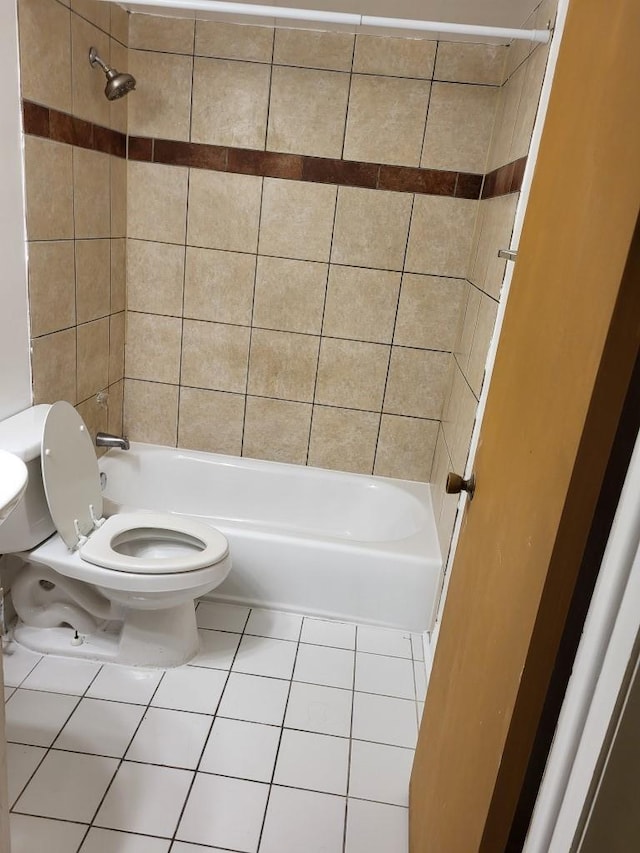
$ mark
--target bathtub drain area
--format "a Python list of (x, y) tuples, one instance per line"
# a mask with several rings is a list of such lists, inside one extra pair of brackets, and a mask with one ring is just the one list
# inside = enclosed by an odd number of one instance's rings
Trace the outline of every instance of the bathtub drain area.
[(143, 669), (33, 654), (11, 642), (4, 650), (5, 702), (13, 853), (45, 849), (50, 853), (192, 853), (223, 850), (243, 853), (406, 853), (408, 846), (408, 784), (426, 685), (421, 635), (202, 600), (197, 609), (201, 651), (189, 665), (169, 670)]

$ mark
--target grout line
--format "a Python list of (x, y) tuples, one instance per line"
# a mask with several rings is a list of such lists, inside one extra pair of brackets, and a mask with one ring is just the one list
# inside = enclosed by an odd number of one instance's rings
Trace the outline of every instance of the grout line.
[[(429, 93), (427, 100), (427, 107), (426, 111), (422, 137), (422, 141), (420, 155), (418, 163), (420, 167), (423, 159), (427, 137), (427, 129), (433, 91), (435, 70), (436, 66), (439, 46), (440, 42), (436, 41), (435, 51), (433, 61), (433, 69), (430, 80)], [(459, 178), (459, 174), (456, 180), (456, 185)]]

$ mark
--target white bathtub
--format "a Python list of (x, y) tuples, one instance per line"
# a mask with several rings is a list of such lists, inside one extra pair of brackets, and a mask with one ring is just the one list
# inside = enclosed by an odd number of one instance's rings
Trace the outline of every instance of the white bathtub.
[(142, 444), (132, 443), (130, 452), (111, 451), (99, 461), (101, 469), (107, 476), (105, 491), (107, 514), (117, 508), (134, 508), (166, 511), (203, 519), (223, 531), (230, 543), (233, 566), (228, 578), (211, 596), (217, 600), (263, 606), (416, 631), (428, 630), (434, 617), (442, 565), (431, 504), (430, 487), (425, 484)]

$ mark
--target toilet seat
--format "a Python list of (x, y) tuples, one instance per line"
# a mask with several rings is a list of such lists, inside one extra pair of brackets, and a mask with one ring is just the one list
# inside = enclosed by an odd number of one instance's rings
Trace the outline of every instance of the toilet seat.
[(221, 532), (203, 522), (166, 513), (126, 512), (103, 518), (103, 503), (98, 462), (89, 432), (82, 418), (68, 402), (60, 401), (51, 406), (44, 422), (41, 452), (43, 482), (50, 513), (58, 532), (70, 551), (77, 551), (80, 558), (94, 565), (124, 573), (156, 575), (190, 572), (212, 566), (224, 560), (228, 554), (228, 542)]
[[(164, 513), (131, 512), (110, 516), (78, 549), (82, 559), (99, 566), (123, 572), (158, 574), (191, 571), (213, 565), (224, 559), (228, 553), (228, 543), (223, 534), (201, 522)], [(184, 554), (172, 554), (168, 556), (138, 556), (129, 552), (145, 548), (145, 544), (153, 549), (155, 543), (173, 545), (184, 548)]]

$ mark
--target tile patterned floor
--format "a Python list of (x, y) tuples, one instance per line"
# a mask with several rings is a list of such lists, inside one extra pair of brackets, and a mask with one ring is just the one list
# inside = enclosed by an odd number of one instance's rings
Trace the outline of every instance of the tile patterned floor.
[(190, 665), (169, 671), (143, 670), (35, 655), (13, 644), (4, 649), (4, 668), (13, 853), (211, 853), (215, 851), (261, 853), (407, 853), (408, 781), (426, 684), (420, 636), (263, 610), (201, 602), (197, 611), (202, 651)]

